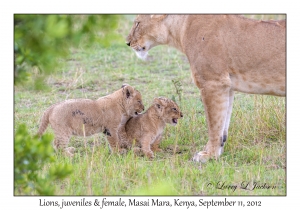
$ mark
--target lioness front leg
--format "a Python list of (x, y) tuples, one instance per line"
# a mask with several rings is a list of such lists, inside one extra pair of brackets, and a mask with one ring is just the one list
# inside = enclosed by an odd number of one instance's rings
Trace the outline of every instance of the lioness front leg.
[(222, 148), (222, 152), (223, 154), (223, 150), (228, 137), (228, 133), (230, 122), (232, 112), (234, 96), (234, 92), (235, 91), (231, 90), (229, 92), (229, 102), (227, 110), (225, 125), (225, 127), (223, 133), (223, 144), (221, 143)]
[[(201, 91), (201, 95), (204, 106), (208, 128), (209, 140), (205, 147), (204, 151), (199, 152), (194, 155), (193, 160), (196, 161), (206, 162), (209, 158), (213, 157), (218, 158), (221, 154), (223, 150), (224, 140), (225, 140), (224, 135), (224, 131), (227, 135), (227, 130), (225, 130), (226, 124), (227, 115), (232, 113), (231, 112), (229, 104), (230, 100), (230, 95), (231, 91), (229, 85), (227, 85), (226, 80), (222, 81), (218, 81), (206, 82)], [(228, 122), (227, 129), (229, 125), (229, 121)], [(230, 115), (228, 119), (230, 120)]]

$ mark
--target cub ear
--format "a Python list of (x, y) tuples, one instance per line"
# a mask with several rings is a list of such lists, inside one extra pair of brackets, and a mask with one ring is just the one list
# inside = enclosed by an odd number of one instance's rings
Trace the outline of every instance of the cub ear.
[(125, 83), (120, 87), (123, 88), (126, 86), (131, 86), (129, 84)]
[(159, 98), (155, 98), (154, 101), (155, 106), (159, 109), (163, 106), (163, 105), (160, 99)]
[(152, 18), (150, 19), (162, 20), (168, 15), (165, 14), (163, 15), (153, 15), (149, 16)]
[(132, 95), (133, 91), (133, 88), (131, 86), (127, 85), (128, 86), (124, 86), (123, 89), (123, 94), (124, 94), (126, 98), (128, 98)]

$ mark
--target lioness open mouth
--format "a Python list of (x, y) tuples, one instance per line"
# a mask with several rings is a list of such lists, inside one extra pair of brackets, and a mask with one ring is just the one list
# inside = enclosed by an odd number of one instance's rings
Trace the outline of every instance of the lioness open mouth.
[(173, 118), (172, 121), (174, 124), (177, 124), (177, 118)]

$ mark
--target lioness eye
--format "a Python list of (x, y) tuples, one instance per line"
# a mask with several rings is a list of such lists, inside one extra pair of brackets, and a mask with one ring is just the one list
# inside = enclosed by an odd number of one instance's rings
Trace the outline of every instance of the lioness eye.
[(177, 111), (177, 109), (175, 108), (172, 109), (175, 111)]
[(136, 27), (138, 27), (139, 23), (140, 22), (136, 22)]

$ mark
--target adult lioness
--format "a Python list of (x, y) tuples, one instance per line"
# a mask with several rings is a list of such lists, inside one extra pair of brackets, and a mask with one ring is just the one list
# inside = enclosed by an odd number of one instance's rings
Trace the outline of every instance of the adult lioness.
[(153, 46), (166, 44), (175, 47), (186, 55), (189, 61), (194, 81), (197, 86), (200, 90), (202, 99), (204, 105), (209, 135), (209, 140), (205, 147), (204, 151), (195, 154), (193, 158), (196, 161), (205, 161), (211, 157), (219, 157), (223, 151), (223, 147), (227, 138), (234, 95), (234, 91), (238, 91), (253, 94), (264, 94), (280, 96), (285, 96), (286, 90), (285, 80), (286, 46), (286, 30), (284, 21), (258, 21), (249, 19), (236, 15), (138, 15), (134, 21), (134, 24), (127, 38), (127, 45), (131, 47), (140, 58), (146, 58), (148, 52)]
[[(133, 88), (132, 86), (125, 84), (122, 88), (109, 95), (100, 98), (96, 100), (84, 99), (70, 99), (50, 106), (44, 113), (41, 119), (38, 135), (41, 135), (46, 129), (49, 123), (54, 131), (55, 135), (54, 146), (55, 149), (63, 149), (65, 154), (68, 156), (73, 156), (74, 147), (67, 148), (71, 135), (88, 136), (101, 132), (107, 135), (108, 142), (112, 151), (117, 151), (125, 139), (126, 134), (120, 134), (117, 132), (125, 132), (122, 125), (126, 123), (129, 118), (136, 115), (144, 110), (144, 106), (142, 103), (142, 98), (140, 92)], [(123, 139), (119, 139), (121, 135)]]

